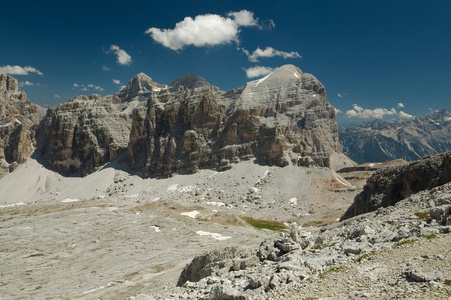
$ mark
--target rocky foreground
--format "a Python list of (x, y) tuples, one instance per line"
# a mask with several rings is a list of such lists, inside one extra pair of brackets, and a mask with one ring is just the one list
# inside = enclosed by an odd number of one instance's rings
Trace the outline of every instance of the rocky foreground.
[(293, 225), (290, 233), (281, 233), (278, 237), (267, 239), (255, 250), (241, 250), (237, 248), (227, 248), (195, 257), (191, 263), (187, 265), (178, 280), (179, 288), (171, 288), (157, 295), (140, 295), (128, 299), (316, 299), (320, 298), (343, 299), (444, 299), (451, 297), (451, 238), (451, 182), (441, 186), (412, 195), (393, 206), (385, 208), (338, 223), (323, 227), (318, 231)]

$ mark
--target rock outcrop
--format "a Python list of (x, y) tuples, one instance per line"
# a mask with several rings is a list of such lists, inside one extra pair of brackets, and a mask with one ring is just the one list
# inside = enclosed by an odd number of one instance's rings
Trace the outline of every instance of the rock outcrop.
[(238, 89), (224, 93), (212, 86), (190, 76), (174, 82), (173, 86), (179, 86), (175, 92), (164, 90), (153, 93), (147, 103), (138, 107), (133, 114), (133, 122), (128, 150), (131, 161), (132, 168), (143, 175), (169, 175), (175, 172), (194, 172), (201, 168), (215, 168), (219, 170), (229, 168), (231, 162), (238, 162), (243, 159), (257, 158), (262, 162), (272, 165), (284, 166), (288, 164), (330, 166), (329, 158), (332, 153), (341, 152), (338, 140), (338, 128), (335, 116), (335, 109), (328, 103), (324, 86), (312, 75), (304, 73), (293, 65), (286, 65), (261, 79), (250, 82)]
[(40, 124), (38, 132), (38, 148), (41, 153), (44, 163), (48, 168), (66, 175), (86, 175), (96, 170), (100, 166), (116, 158), (126, 150), (128, 145), (131, 126), (131, 115), (133, 110), (143, 99), (147, 99), (151, 93), (165, 87), (156, 83), (145, 74), (140, 73), (129, 82), (127, 86), (116, 95), (103, 97), (95, 95), (75, 97), (68, 102), (58, 105), (58, 107), (49, 109)]
[(354, 127), (342, 128), (340, 131), (340, 141), (343, 146), (343, 152), (355, 161), (359, 163), (374, 162), (383, 162), (398, 159), (404, 159), (408, 161), (418, 160), (422, 157), (451, 151), (451, 110), (447, 109), (432, 112), (425, 117), (417, 117), (405, 120), (377, 120), (369, 122), (365, 122), (358, 126)]
[[(299, 299), (300, 295), (308, 299), (321, 297), (344, 299), (374, 298), (439, 299), (451, 292), (449, 284), (450, 265), (445, 263), (450, 257), (448, 249), (451, 230), (451, 183), (447, 183), (431, 189), (418, 192), (398, 202), (396, 206), (391, 206), (339, 223), (334, 223), (313, 231), (292, 224), (290, 233), (281, 233), (277, 236), (265, 239), (256, 250), (248, 249), (228, 248), (212, 251), (196, 256), (181, 273), (178, 282), (179, 287), (144, 296), (156, 299)], [(432, 284), (433, 288), (418, 283)], [(193, 271), (189, 277), (188, 271)]]
[(406, 165), (383, 169), (379, 170), (369, 178), (361, 193), (356, 196), (353, 203), (348, 209), (341, 219), (344, 220), (357, 215), (377, 210), (378, 208), (391, 206), (413, 194), (426, 189), (430, 189), (442, 185), (451, 181), (451, 152), (430, 156)]
[(12, 170), (19, 164), (24, 162), (33, 152), (35, 148), (34, 132), (39, 120), (37, 107), (28, 100), (25, 92), (19, 90), (18, 85), (18, 81), (14, 78), (8, 75), (1, 74), (0, 77), (0, 177)]

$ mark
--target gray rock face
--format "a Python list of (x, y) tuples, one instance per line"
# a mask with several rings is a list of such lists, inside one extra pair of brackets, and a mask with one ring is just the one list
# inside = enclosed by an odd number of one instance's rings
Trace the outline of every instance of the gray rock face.
[(206, 87), (211, 86), (205, 79), (197, 75), (193, 74), (189, 74), (175, 80), (169, 84), (168, 89), (170, 92), (174, 92), (178, 90), (181, 86), (182, 88), (194, 90), (192, 89), (202, 88)]
[(25, 92), (19, 90), (18, 85), (18, 81), (9, 75), (0, 74), (0, 177), (14, 168), (18, 164), (22, 163), (34, 152), (34, 132), (39, 120), (37, 107), (28, 100)]
[(445, 153), (423, 158), (423, 159), (411, 163), (407, 165), (384, 169), (379, 170), (369, 178), (362, 192), (356, 196), (353, 203), (348, 209), (341, 219), (344, 220), (360, 214), (376, 210), (381, 207), (386, 207), (395, 204), (413, 194), (425, 189), (429, 189), (446, 183), (451, 181), (451, 152)]
[(241, 88), (224, 93), (212, 86), (203, 84), (193, 89), (184, 89), (186, 80), (179, 80), (179, 87), (176, 92), (163, 91), (153, 94), (146, 104), (137, 108), (133, 115), (133, 122), (128, 150), (133, 168), (142, 175), (169, 175), (175, 172), (194, 172), (201, 168), (227, 169), (231, 162), (237, 162), (243, 159), (257, 158), (270, 165), (284, 166), (288, 164), (330, 166), (329, 158), (332, 153), (341, 152), (338, 140), (338, 128), (335, 116), (335, 109), (328, 103), (324, 87), (315, 77), (291, 65), (285, 65), (264, 78), (250, 82)]
[(133, 79), (129, 81), (127, 86), (115, 95), (123, 102), (131, 102), (135, 100), (144, 101), (148, 99), (153, 91), (158, 91), (166, 88), (166, 86), (158, 83), (154, 82), (150, 77), (143, 73), (140, 73), (133, 78)]
[(377, 120), (370, 122), (365, 122), (359, 126), (340, 129), (340, 140), (343, 146), (343, 152), (355, 161), (359, 163), (372, 162), (382, 162), (397, 159), (404, 159), (408, 161), (417, 160), (424, 156), (447, 152), (451, 150), (451, 110), (445, 109), (440, 111), (436, 111), (431, 113), (425, 117), (417, 117), (406, 120), (387, 121), (383, 120)]
[(120, 115), (120, 103), (115, 103), (112, 97), (104, 98), (98, 95), (75, 97), (68, 102), (60, 105), (56, 108), (49, 109), (45, 117), (41, 122), (38, 133), (38, 148), (47, 167), (66, 175), (75, 174), (85, 175), (92, 172), (99, 166), (119, 156), (127, 148), (130, 126), (130, 121)]
[(116, 95), (103, 97), (95, 95), (75, 97), (68, 102), (61, 104), (56, 108), (49, 109), (40, 124), (38, 132), (38, 148), (41, 153), (44, 163), (48, 168), (66, 175), (76, 174), (85, 175), (94, 171), (97, 167), (114, 159), (126, 150), (128, 145), (131, 126), (131, 115), (133, 110), (143, 99), (147, 99), (154, 91), (159, 90), (165, 86), (153, 82), (151, 78), (141, 72), (129, 82), (127, 86)]

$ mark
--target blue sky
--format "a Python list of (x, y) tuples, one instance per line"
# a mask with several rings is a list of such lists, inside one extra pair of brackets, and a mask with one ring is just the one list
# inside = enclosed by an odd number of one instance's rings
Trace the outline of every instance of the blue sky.
[(52, 106), (65, 101), (76, 95), (96, 93), (103, 95), (114, 94), (136, 74), (144, 72), (159, 83), (167, 84), (178, 77), (191, 73), (199, 75), (225, 91), (239, 86), (283, 64), (294, 64), (307, 73), (313, 74), (325, 85), (329, 100), (339, 111), (339, 123), (362, 121), (369, 117), (385, 118), (423, 116), (431, 110), (450, 108), (451, 98), (451, 1), (384, 0), (248, 1), (223, 0), (219, 1), (39, 1), (2, 0), (0, 14), (0, 73), (9, 73), (20, 81), (21, 87), (32, 101), (43, 106)]

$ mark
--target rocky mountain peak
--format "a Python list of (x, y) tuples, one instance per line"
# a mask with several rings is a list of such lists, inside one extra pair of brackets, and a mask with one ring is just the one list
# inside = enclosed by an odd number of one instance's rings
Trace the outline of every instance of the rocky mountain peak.
[(160, 84), (154, 81), (150, 77), (143, 73), (139, 73), (133, 78), (128, 82), (127, 86), (115, 95), (123, 102), (130, 102), (135, 100), (142, 101), (147, 100), (151, 94), (155, 91), (159, 91), (168, 87), (166, 85)]
[(18, 85), (18, 81), (14, 78), (8, 75), (1, 74), (0, 77), (0, 177), (6, 173), (13, 170), (17, 165), (24, 162), (31, 155), (34, 150), (34, 130), (39, 120), (37, 107), (28, 100), (25, 92), (19, 90)]
[(180, 86), (184, 87), (186, 89), (191, 89), (191, 90), (204, 87), (211, 86), (205, 79), (200, 76), (191, 73), (176, 79), (172, 82), (169, 85), (168, 89), (170, 92), (174, 92), (178, 90)]
[(9, 75), (4, 74), (0, 74), (0, 91), (5, 92), (15, 92), (19, 90), (18, 87), (18, 82), (16, 79)]

